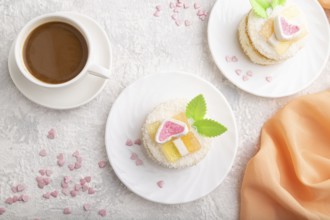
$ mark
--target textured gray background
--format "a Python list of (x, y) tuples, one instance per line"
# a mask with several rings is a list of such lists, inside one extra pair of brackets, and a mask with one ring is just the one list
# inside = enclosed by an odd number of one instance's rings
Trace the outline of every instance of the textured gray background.
[[(239, 219), (239, 192), (245, 166), (247, 162), (256, 152), (260, 130), (263, 124), (271, 115), (296, 96), (277, 99), (267, 99), (254, 96), (241, 91), (225, 79), (212, 60), (207, 43), (207, 21), (201, 22), (193, 13), (184, 15), (194, 23), (189, 28), (177, 27), (170, 18), (168, 7), (169, 1), (150, 0), (0, 0), (0, 163), (0, 207), (6, 207), (7, 211), (0, 219), (88, 219), (98, 218), (97, 209), (106, 208), (109, 219)], [(105, 123), (113, 102), (124, 88), (139, 78), (149, 74), (174, 70), (179, 70), (194, 73), (213, 83), (228, 99), (234, 111), (238, 123), (239, 133), (239, 149), (233, 168), (223, 183), (213, 192), (204, 198), (188, 204), (170, 206), (152, 203), (137, 196), (128, 190), (118, 179), (109, 165), (104, 169), (99, 169), (97, 163), (100, 159), (106, 159), (104, 140)], [(113, 55), (113, 77), (104, 90), (96, 99), (84, 106), (73, 110), (61, 111), (53, 110), (38, 106), (25, 98), (15, 87), (10, 78), (7, 67), (7, 58), (12, 41), (25, 23), (36, 16), (57, 11), (76, 11), (89, 16), (97, 21), (106, 31), (112, 43)], [(56, 154), (63, 152), (67, 157), (78, 148), (84, 159), (82, 168), (71, 173), (66, 169), (65, 174), (74, 175), (76, 179), (87, 174), (93, 176), (92, 184), (97, 191), (94, 196), (84, 195), (74, 198), (61, 196), (47, 201), (41, 199), (42, 193), (48, 191), (38, 189), (34, 178), (41, 167), (49, 168), (54, 171), (52, 184), (59, 184), (63, 170), (56, 165)], [(26, 193), (32, 198), (26, 203), (17, 203), (10, 206), (5, 204), (4, 200), (11, 195), (10, 185), (23, 182), (27, 185)], [(328, 63), (322, 75), (308, 88), (297, 95), (312, 93), (328, 89), (330, 84), (330, 63)], [(58, 135), (54, 141), (46, 138), (49, 128), (56, 128)], [(161, 17), (157, 18), (153, 16), (154, 8), (159, 3), (164, 9)], [(215, 1), (200, 1), (203, 8), (210, 11)], [(84, 202), (92, 203), (92, 212), (86, 213), (81, 209)], [(43, 148), (47, 149), (49, 155), (46, 159), (38, 157), (38, 151)], [(71, 207), (74, 213), (69, 216), (63, 216), (62, 211), (65, 206)]]

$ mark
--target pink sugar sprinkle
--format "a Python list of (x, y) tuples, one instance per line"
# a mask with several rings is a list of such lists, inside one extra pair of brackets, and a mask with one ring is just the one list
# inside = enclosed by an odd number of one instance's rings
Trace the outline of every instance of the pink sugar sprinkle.
[(189, 7), (190, 6), (186, 3), (183, 3), (183, 7), (184, 9), (188, 9)]
[(100, 168), (104, 168), (106, 165), (106, 161), (102, 160), (98, 162), (99, 169)]
[(67, 189), (63, 189), (61, 190), (62, 194), (67, 195), (65, 196), (69, 195), (69, 190)]
[(45, 184), (45, 185), (49, 185), (51, 181), (51, 179), (47, 177), (43, 179), (43, 180)]
[(87, 176), (83, 179), (87, 180), (85, 181), (89, 183), (91, 181), (91, 177), (89, 176)]
[(23, 195), (21, 195), (18, 197), (18, 201), (23, 201)]
[(156, 10), (160, 11), (161, 9), (161, 5), (158, 5), (154, 8), (156, 8)]
[(49, 130), (48, 133), (47, 138), (52, 139), (56, 138), (55, 137), (55, 133), (56, 133), (54, 129), (53, 128)]
[(94, 194), (95, 192), (95, 190), (93, 188), (89, 187), (88, 190), (88, 194)]
[(249, 79), (249, 77), (245, 75), (242, 77), (243, 82), (244, 81), (250, 80)]
[(23, 195), (22, 198), (23, 203), (24, 202), (28, 202), (29, 198), (29, 196), (27, 195)]
[(181, 26), (182, 25), (182, 21), (176, 20), (175, 23), (177, 26)]
[(204, 12), (202, 10), (198, 10), (197, 13), (198, 16), (204, 15)]
[(180, 2), (177, 2), (176, 5), (176, 7), (182, 7), (184, 5)]
[(187, 20), (185, 20), (185, 26), (190, 26), (191, 25), (191, 21)]
[(242, 70), (240, 69), (236, 69), (235, 72), (238, 76), (240, 76), (242, 72)]
[(253, 72), (249, 70), (249, 71), (246, 72), (246, 75), (252, 77), (253, 76)]
[(12, 186), (11, 189), (11, 190), (13, 193), (17, 193), (17, 187), (16, 186)]
[(63, 180), (65, 183), (69, 183), (71, 181), (71, 177), (69, 176), (65, 176), (64, 175)]
[(80, 153), (77, 149), (72, 155), (72, 156), (77, 158), (78, 157), (80, 156)]
[(43, 189), (45, 185), (46, 184), (42, 181), (43, 182), (38, 182), (38, 188)]
[(65, 161), (63, 158), (62, 160), (58, 160), (57, 163), (58, 166), (61, 167), (64, 165)]
[(84, 212), (85, 211), (89, 211), (91, 209), (91, 205), (87, 203), (83, 205)]
[(13, 203), (17, 202), (19, 197), (15, 195), (14, 197), (13, 195)]
[(37, 182), (43, 182), (43, 177), (41, 176), (37, 176), (36, 179)]
[(134, 144), (139, 145), (143, 144), (142, 143), (142, 140), (140, 139), (136, 139), (134, 142)]
[(46, 199), (49, 199), (50, 197), (50, 193), (48, 192), (42, 195), (42, 197)]
[(39, 156), (43, 157), (47, 156), (47, 153), (45, 149), (43, 149), (39, 152)]
[(108, 214), (107, 213), (105, 209), (102, 209), (98, 211), (98, 214), (103, 217), (104, 217)]
[(66, 188), (68, 188), (68, 184), (63, 181), (62, 180), (61, 186), (63, 189)]
[(76, 197), (78, 193), (77, 191), (73, 190), (71, 192), (70, 190), (70, 194), (72, 197)]
[(45, 172), (48, 177), (51, 176), (52, 172), (51, 170), (46, 170), (46, 172)]
[(174, 20), (178, 19), (177, 18), (177, 16), (178, 15), (174, 14), (170, 17)]
[(76, 158), (76, 162), (81, 163), (82, 163), (82, 156), (81, 158), (80, 156)]
[(65, 214), (66, 215), (71, 214), (71, 209), (69, 208), (64, 208), (63, 210), (63, 214)]
[(204, 21), (206, 19), (206, 15), (203, 15), (199, 16), (200, 20)]
[(59, 160), (63, 160), (64, 159), (64, 155), (65, 154), (61, 153), (57, 155), (57, 159)]
[(159, 17), (160, 15), (160, 11), (157, 10), (153, 15), (156, 17)]
[(265, 78), (267, 82), (271, 82), (272, 81), (272, 77), (270, 76), (269, 76), (265, 77)]
[(81, 185), (79, 184), (75, 184), (74, 188), (76, 192), (77, 191), (80, 191), (81, 189)]
[(231, 61), (234, 62), (238, 62), (238, 58), (236, 56), (232, 56)]
[(51, 196), (55, 198), (58, 196), (58, 191), (56, 190), (52, 192), (51, 191)]
[(0, 215), (4, 214), (6, 210), (5, 208), (1, 207), (0, 208)]
[(72, 164), (68, 165), (69, 170), (72, 171), (75, 169), (75, 164)]
[(86, 180), (84, 179), (80, 179), (80, 184), (81, 186), (86, 184)]
[(128, 146), (133, 146), (133, 141), (131, 139), (127, 139), (126, 144)]
[(135, 166), (139, 166), (143, 165), (143, 161), (141, 159), (137, 159), (135, 163), (137, 165)]
[(83, 185), (82, 187), (82, 191), (85, 192), (90, 188), (86, 185)]
[(136, 160), (138, 157), (138, 155), (136, 153), (132, 152), (130, 159), (132, 160)]
[(172, 1), (169, 5), (169, 6), (171, 9), (175, 8), (175, 5)]
[(40, 169), (39, 171), (40, 175), (44, 176), (46, 173), (44, 169)]
[(21, 192), (24, 191), (25, 187), (23, 184), (18, 184), (17, 187), (17, 192)]
[(165, 181), (161, 180), (157, 182), (157, 185), (159, 188), (163, 188), (164, 184), (164, 182)]
[(194, 7), (195, 9), (199, 9), (200, 8), (200, 4), (196, 2), (195, 4), (194, 2)]
[(82, 163), (76, 162), (74, 166), (75, 169), (77, 169), (81, 168), (81, 164)]

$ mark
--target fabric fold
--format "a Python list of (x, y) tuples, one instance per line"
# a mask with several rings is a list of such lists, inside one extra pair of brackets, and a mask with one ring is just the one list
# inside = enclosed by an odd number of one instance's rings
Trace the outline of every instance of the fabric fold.
[(247, 166), (244, 177), (241, 190), (241, 205), (240, 220), (261, 220), (265, 219), (269, 220), (276, 219), (284, 220), (301, 219), (330, 219), (330, 91), (326, 91), (321, 93), (297, 98), (273, 116), (264, 126), (261, 133), (260, 148), (256, 155), (250, 160)]

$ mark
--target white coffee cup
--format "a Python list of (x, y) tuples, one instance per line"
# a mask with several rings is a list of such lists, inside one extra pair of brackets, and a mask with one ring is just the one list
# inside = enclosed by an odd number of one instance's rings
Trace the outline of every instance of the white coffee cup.
[[(107, 79), (110, 77), (110, 70), (95, 63), (93, 59), (93, 49), (91, 39), (88, 32), (84, 27), (82, 23), (81, 25), (77, 20), (60, 15), (56, 14), (47, 14), (35, 18), (28, 22), (23, 28), (18, 35), (15, 44), (14, 53), (16, 62), (18, 67), (21, 72), (28, 80), (37, 85), (48, 88), (59, 88), (68, 86), (78, 82), (82, 79), (88, 74), (93, 74), (93, 75)], [(88, 51), (88, 56), (85, 65), (81, 71), (72, 79), (68, 81), (62, 83), (56, 84), (47, 83), (40, 80), (31, 74), (25, 64), (23, 56), (24, 49), (24, 45), (27, 38), (33, 30), (43, 24), (47, 23), (50, 22), (63, 22), (68, 24), (76, 28), (84, 37), (87, 45)]]

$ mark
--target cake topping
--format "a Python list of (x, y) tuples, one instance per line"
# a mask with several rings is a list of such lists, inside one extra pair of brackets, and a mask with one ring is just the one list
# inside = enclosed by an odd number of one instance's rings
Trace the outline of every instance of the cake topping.
[(300, 35), (301, 31), (301, 29), (298, 25), (292, 24), (290, 24), (288, 20), (284, 17), (279, 15), (280, 16), (276, 16), (274, 20), (274, 29), (276, 36), (277, 39), (281, 41), (287, 41), (296, 39)]
[(186, 124), (180, 121), (173, 119), (169, 119), (164, 121), (163, 122), (159, 127), (156, 135), (155, 140), (158, 143), (165, 143), (169, 141), (173, 138), (182, 136), (188, 133), (188, 128)]

